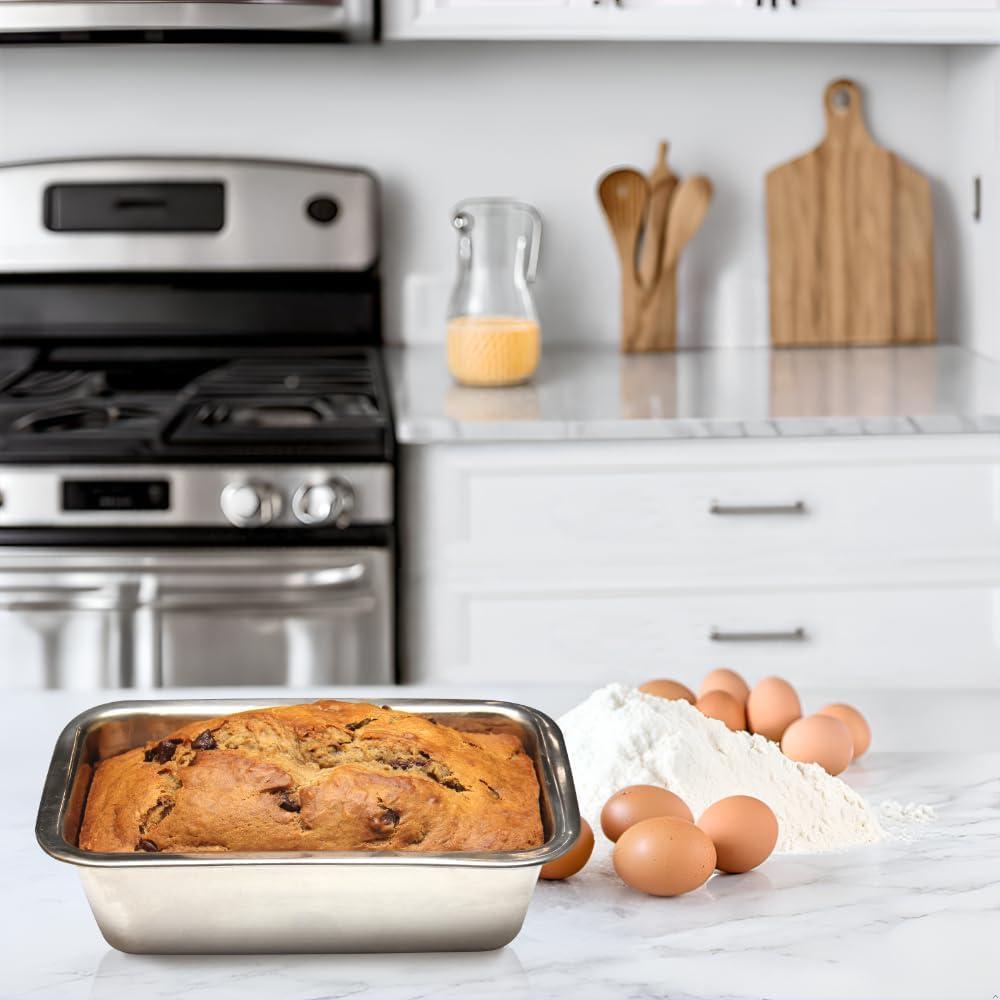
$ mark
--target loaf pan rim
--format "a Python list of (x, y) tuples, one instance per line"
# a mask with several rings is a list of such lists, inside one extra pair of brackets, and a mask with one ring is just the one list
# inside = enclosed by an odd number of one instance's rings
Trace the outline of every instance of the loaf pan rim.
[(79, 867), (98, 868), (270, 866), (275, 865), (354, 865), (486, 868), (507, 869), (540, 866), (561, 856), (572, 846), (580, 834), (580, 818), (567, 751), (559, 726), (545, 713), (520, 703), (491, 699), (379, 698), (379, 703), (417, 714), (498, 714), (510, 717), (533, 728), (540, 750), (537, 772), (542, 804), (547, 803), (553, 814), (552, 830), (545, 843), (536, 848), (511, 852), (431, 852), (377, 851), (321, 852), (107, 853), (86, 851), (65, 839), (62, 830), (71, 787), (81, 761), (82, 741), (89, 727), (102, 720), (141, 714), (169, 714), (197, 708), (192, 721), (205, 709), (204, 719), (267, 707), (333, 700), (358, 704), (375, 704), (370, 698), (331, 696), (319, 698), (278, 698), (146, 699), (113, 701), (92, 706), (68, 721), (57, 739), (45, 780), (36, 822), (36, 838), (43, 851), (56, 860)]

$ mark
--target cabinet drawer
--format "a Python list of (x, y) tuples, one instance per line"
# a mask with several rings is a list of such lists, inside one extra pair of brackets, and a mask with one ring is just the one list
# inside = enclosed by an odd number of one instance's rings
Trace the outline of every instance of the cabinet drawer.
[(708, 669), (728, 665), (753, 679), (775, 672), (802, 686), (830, 685), (923, 687), (1000, 686), (1000, 584), (932, 585), (901, 588), (866, 587), (690, 593), (652, 586), (634, 589), (580, 586), (564, 590), (458, 586), (431, 582), (410, 592), (414, 681), (568, 681), (598, 685), (613, 680), (638, 683), (653, 676), (675, 676), (695, 685)]
[(722, 466), (664, 461), (661, 447), (624, 446), (611, 460), (607, 447), (586, 445), (546, 456), (529, 448), (500, 462), (457, 450), (433, 460), (425, 498), (430, 529), (413, 535), (415, 561), (458, 570), (528, 560), (543, 561), (549, 571), (564, 562), (568, 579), (575, 576), (577, 564), (596, 560), (624, 565), (678, 565), (724, 578), (734, 570), (752, 573), (766, 562), (816, 560), (960, 558), (1000, 547), (998, 512), (1000, 464), (989, 461), (886, 462), (876, 455), (863, 461), (828, 463), (775, 461), (740, 459)]

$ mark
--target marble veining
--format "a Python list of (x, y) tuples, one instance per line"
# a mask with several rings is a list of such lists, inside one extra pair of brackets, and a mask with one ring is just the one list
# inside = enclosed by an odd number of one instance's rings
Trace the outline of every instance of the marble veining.
[(953, 345), (888, 348), (801, 349), (735, 348), (624, 356), (609, 348), (559, 346), (545, 352), (537, 377), (525, 385), (495, 390), (456, 386), (446, 370), (443, 346), (426, 346), (386, 350), (398, 440), (405, 444), (475, 441), (750, 438), (994, 433), (1000, 430), (1000, 365)]
[[(258, 997), (298, 1000), (344, 997), (413, 1000), (417, 998), (641, 998), (770, 997), (989, 998), (1000, 990), (1000, 851), (1000, 753), (873, 752), (849, 772), (851, 784), (876, 804), (887, 798), (930, 803), (938, 811), (935, 822), (910, 829), (910, 838), (833, 854), (778, 856), (745, 876), (714, 876), (702, 890), (671, 901), (638, 895), (597, 869), (564, 883), (539, 883), (522, 932), (510, 946), (496, 953), (376, 956), (143, 957), (116, 953), (100, 939), (74, 871), (43, 856), (32, 836), (35, 803), (55, 735), (69, 714), (66, 696), (21, 697), (7, 717), (0, 754), (5, 792), (1, 826), (4, 965), (0, 996), (41, 998), (241, 1000)], [(197, 924), (213, 915), (177, 912), (176, 919)]]

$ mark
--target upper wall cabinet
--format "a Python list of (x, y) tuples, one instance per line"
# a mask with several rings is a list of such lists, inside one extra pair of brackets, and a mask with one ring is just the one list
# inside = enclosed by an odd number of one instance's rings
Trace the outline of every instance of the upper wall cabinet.
[(388, 40), (449, 39), (644, 40), (713, 41), (866, 42), (940, 44), (1000, 44), (1000, 0), (383, 0), (384, 37)]

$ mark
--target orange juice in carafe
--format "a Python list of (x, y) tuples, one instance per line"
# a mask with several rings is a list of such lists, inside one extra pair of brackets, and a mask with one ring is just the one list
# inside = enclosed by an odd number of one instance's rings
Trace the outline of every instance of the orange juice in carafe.
[(540, 215), (532, 206), (506, 199), (477, 199), (464, 202), (456, 208), (452, 223), (459, 235), (458, 270), (450, 304), (447, 334), (448, 367), (458, 383), (480, 387), (515, 385), (529, 379), (536, 370), (540, 355), (540, 329), (529, 285), (535, 279), (541, 227)]
[(455, 378), (463, 384), (481, 387), (511, 385), (526, 381), (535, 373), (540, 355), (540, 329), (537, 320), (510, 316), (458, 316), (449, 320), (447, 332), (447, 349), (449, 369)]

